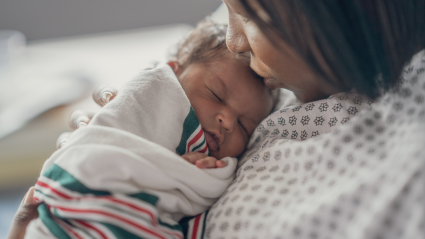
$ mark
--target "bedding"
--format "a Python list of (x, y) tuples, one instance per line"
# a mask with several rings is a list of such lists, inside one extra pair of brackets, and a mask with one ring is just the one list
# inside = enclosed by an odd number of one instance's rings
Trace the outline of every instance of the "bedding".
[(35, 199), (42, 203), (38, 209), (40, 217), (30, 224), (25, 238), (184, 238), (183, 229), (178, 223), (184, 216), (194, 216), (207, 210), (225, 190), (233, 179), (236, 162), (236, 158), (223, 158), (227, 163), (226, 168), (208, 169), (200, 169), (182, 159), (179, 155), (192, 151), (207, 152), (207, 148), (200, 125), (186, 96), (174, 73), (168, 65), (160, 65), (153, 69), (144, 71), (140, 76), (126, 84), (115, 98), (98, 112), (87, 126), (76, 130), (71, 136), (65, 146), (54, 153), (45, 163), (35, 188)]
[(374, 102), (354, 94), (338, 94), (327, 99), (297, 106), (283, 107), (264, 120), (252, 137), (249, 148), (239, 161), (236, 178), (231, 185), (213, 206), (207, 215), (205, 237), (210, 238), (345, 238), (349, 239), (372, 238), (398, 239), (403, 238), (422, 238), (425, 233), (425, 185), (425, 54), (422, 50), (405, 69), (402, 76), (401, 84)]

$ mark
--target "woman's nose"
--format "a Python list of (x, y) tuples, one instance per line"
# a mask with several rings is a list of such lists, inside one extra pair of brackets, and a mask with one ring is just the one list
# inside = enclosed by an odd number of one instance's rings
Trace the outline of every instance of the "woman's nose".
[(227, 133), (232, 133), (235, 127), (236, 121), (237, 123), (237, 118), (235, 112), (231, 109), (225, 109), (219, 114), (218, 114), (216, 118), (219, 124), (225, 129)]
[(226, 43), (229, 50), (234, 53), (242, 53), (251, 51), (250, 45), (248, 40), (241, 25), (236, 23), (232, 24), (232, 21), (229, 21), (229, 26), (227, 30), (226, 39)]

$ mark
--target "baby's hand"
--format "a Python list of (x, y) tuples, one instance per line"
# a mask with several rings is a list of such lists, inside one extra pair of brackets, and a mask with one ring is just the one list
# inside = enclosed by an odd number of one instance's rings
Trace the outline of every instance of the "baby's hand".
[(222, 168), (226, 166), (227, 165), (224, 161), (220, 160), (217, 160), (216, 158), (205, 155), (207, 154), (196, 152), (190, 152), (181, 156), (183, 159), (195, 165), (199, 168), (201, 169), (208, 168)]

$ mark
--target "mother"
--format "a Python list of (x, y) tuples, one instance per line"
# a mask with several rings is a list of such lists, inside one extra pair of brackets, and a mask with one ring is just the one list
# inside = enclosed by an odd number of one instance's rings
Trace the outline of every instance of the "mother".
[[(229, 189), (213, 207), (207, 217), (206, 236), (212, 238), (418, 238), (424, 235), (424, 220), (425, 144), (425, 63), (421, 55), (403, 70), (413, 56), (425, 47), (425, 0), (319, 0), (315, 1), (299, 0), (223, 0), (229, 9), (229, 24), (227, 42), (229, 49), (236, 53), (251, 52), (251, 68), (264, 78), (265, 85), (273, 89), (282, 87), (293, 91), (301, 102), (314, 102), (296, 108), (282, 109), (267, 118), (254, 136), (249, 148), (242, 158), (236, 179)], [(316, 101), (337, 93), (352, 90), (376, 100), (368, 110), (364, 110), (350, 119), (350, 124), (341, 126), (331, 133), (304, 141), (290, 141), (268, 133), (276, 128), (279, 133), (285, 130), (285, 123), (278, 125), (278, 121), (292, 115), (287, 114), (319, 105)], [(30, 198), (18, 215), (12, 234), (24, 229), (28, 219), (22, 216), (32, 212)], [(309, 127), (299, 122), (301, 129)], [(345, 95), (342, 99), (353, 100)]]
[[(343, 125), (331, 133), (305, 141), (289, 141), (272, 133), (283, 133), (292, 115), (302, 116), (310, 113), (310, 109), (329, 102), (323, 101), (310, 103), (300, 107), (284, 108), (265, 119), (252, 138), (251, 144), (240, 162), (236, 180), (210, 211), (207, 218), (206, 235), (211, 238), (419, 238), (425, 235), (425, 111), (425, 59), (422, 51), (403, 72), (403, 68), (411, 61), (413, 55), (425, 48), (425, 1), (421, 0), (328, 0), (318, 1), (296, 0), (224, 0), (229, 12), (229, 26), (227, 36), (228, 49), (236, 53), (251, 52), (251, 68), (264, 78), (265, 85), (272, 89), (282, 87), (293, 91), (300, 101), (309, 102), (325, 98), (335, 93), (352, 89), (375, 100), (370, 109), (364, 110), (350, 119), (351, 125)], [(305, 125), (298, 120), (300, 131), (307, 132), (310, 127), (307, 120)], [(356, 104), (363, 103), (342, 94), (340, 100), (351, 100)], [(333, 108), (330, 113), (335, 113), (339, 108)]]

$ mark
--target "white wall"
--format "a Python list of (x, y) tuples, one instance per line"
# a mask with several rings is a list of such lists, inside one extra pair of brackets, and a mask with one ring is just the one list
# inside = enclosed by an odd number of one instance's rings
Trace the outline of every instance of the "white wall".
[(0, 0), (0, 29), (13, 29), (21, 31), (27, 36), (28, 40), (33, 40), (91, 33), (144, 27), (175, 23), (186, 23), (194, 25), (205, 16), (215, 10), (220, 4), (221, 0)]

